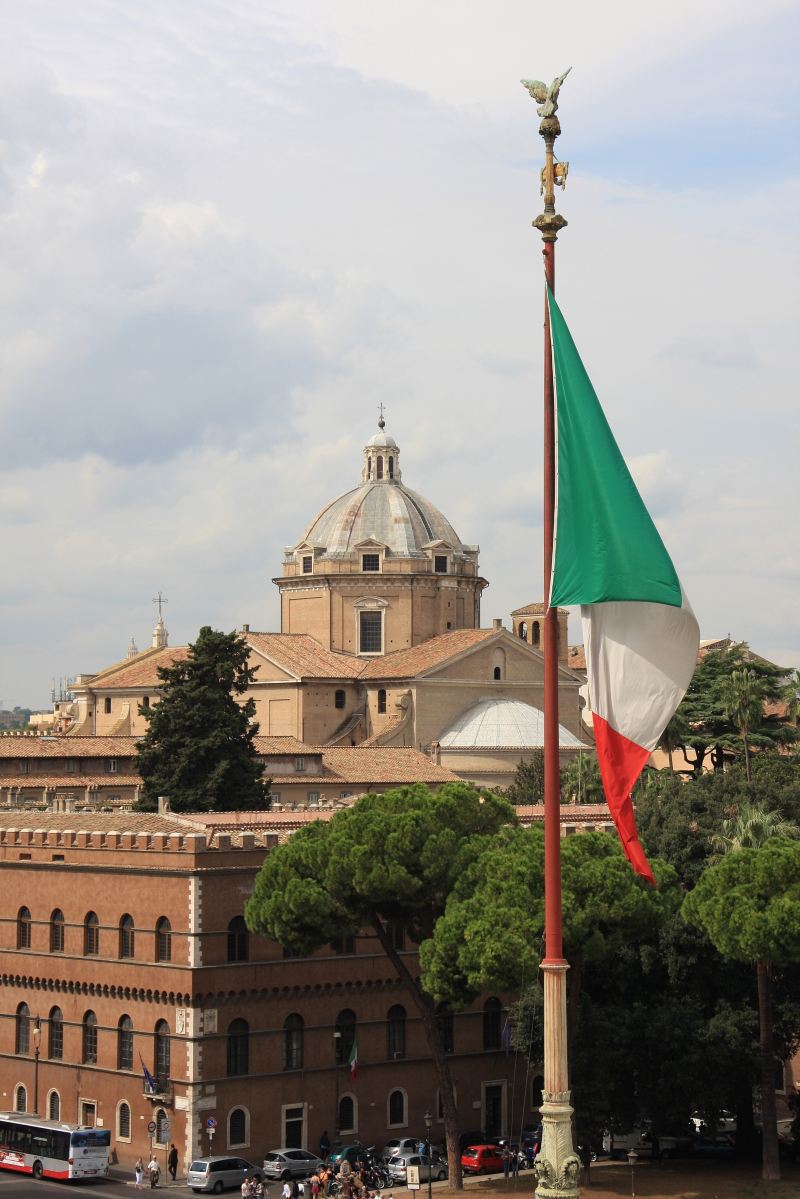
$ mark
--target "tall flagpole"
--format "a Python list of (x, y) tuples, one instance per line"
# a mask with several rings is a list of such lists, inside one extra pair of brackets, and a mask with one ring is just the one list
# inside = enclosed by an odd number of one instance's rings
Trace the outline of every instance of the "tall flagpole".
[[(556, 481), (555, 408), (552, 351), (548, 303), (545, 295), (544, 330), (544, 600), (546, 607), (544, 623), (544, 777), (545, 835), (545, 956), (541, 964), (544, 988), (544, 1073), (541, 1151), (536, 1161), (537, 1199), (565, 1199), (578, 1195), (579, 1161), (573, 1147), (567, 1049), (566, 981), (568, 965), (563, 956), (562, 929), (558, 683), (558, 634), (557, 609), (549, 605), (554, 537)], [(545, 280), (555, 293), (555, 244), (559, 232), (568, 222), (555, 211), (555, 185), (565, 185), (568, 164), (556, 162), (553, 146), (562, 129), (556, 114), (558, 94), (567, 72), (548, 86), (538, 81), (521, 81), (536, 102), (541, 121), (539, 131), (545, 142), (545, 163), (541, 176), (544, 211), (532, 223), (542, 233)]]

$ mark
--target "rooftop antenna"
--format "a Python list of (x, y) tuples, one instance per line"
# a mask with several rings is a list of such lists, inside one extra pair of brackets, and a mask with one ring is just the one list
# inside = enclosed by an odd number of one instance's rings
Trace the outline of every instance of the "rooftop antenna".
[(161, 591), (159, 589), (157, 596), (153, 598), (152, 602), (157, 605), (158, 611), (158, 617), (159, 621), (162, 620), (162, 606), (169, 602), (167, 598), (163, 596)]

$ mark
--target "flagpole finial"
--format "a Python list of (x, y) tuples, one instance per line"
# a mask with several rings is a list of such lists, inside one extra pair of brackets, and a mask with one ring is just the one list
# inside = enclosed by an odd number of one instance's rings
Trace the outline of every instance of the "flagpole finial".
[(537, 112), (541, 119), (539, 131), (545, 142), (545, 164), (541, 171), (541, 193), (544, 198), (544, 212), (534, 219), (533, 226), (541, 231), (544, 242), (555, 241), (560, 231), (569, 222), (555, 210), (555, 187), (565, 188), (569, 164), (557, 160), (554, 153), (555, 140), (562, 132), (557, 114), (559, 89), (572, 68), (561, 74), (549, 86), (538, 80), (521, 80), (522, 84), (537, 103)]

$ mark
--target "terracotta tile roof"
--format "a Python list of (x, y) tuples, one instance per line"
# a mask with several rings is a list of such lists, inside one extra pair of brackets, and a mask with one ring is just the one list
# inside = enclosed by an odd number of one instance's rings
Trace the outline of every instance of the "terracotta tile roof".
[[(99, 831), (168, 833), (176, 831), (183, 832), (188, 831), (186, 818), (174, 821), (170, 815), (162, 816), (156, 813), (123, 812), (105, 813), (99, 812), (55, 813), (35, 811), (31, 812), (12, 810), (0, 810), (0, 828), (26, 828), (54, 830)], [(197, 832), (202, 831), (202, 826), (197, 824)]]
[(266, 656), (298, 678), (357, 678), (361, 672), (364, 663), (355, 657), (326, 650), (311, 636), (303, 634), (259, 633), (246, 633), (246, 639), (252, 648)]
[(318, 750), (313, 750), (310, 746), (291, 736), (279, 737), (274, 737), (257, 735), (254, 739), (255, 751), (260, 755), (297, 755), (301, 756), (313, 752), (321, 752)]
[(146, 650), (130, 659), (106, 669), (90, 679), (87, 685), (93, 690), (122, 690), (132, 688), (159, 687), (161, 683), (157, 673), (158, 667), (165, 667), (186, 659), (189, 655), (189, 646), (180, 646)]
[(423, 673), (494, 637), (501, 636), (504, 631), (492, 628), (458, 630), (438, 635), (411, 648), (402, 650), (377, 658), (366, 660), (361, 673), (362, 679), (395, 678), (405, 678)]
[(568, 646), (567, 660), (567, 664), (570, 669), (584, 671), (586, 670), (585, 649), (583, 645)]
[(72, 758), (113, 757), (124, 758), (131, 757), (135, 754), (138, 738), (129, 737), (69, 736), (53, 737), (44, 736), (40, 737), (0, 737), (0, 758)]
[[(604, 804), (561, 804), (560, 809), (560, 819), (562, 824), (601, 823), (611, 823), (612, 819), (608, 807)], [(543, 822), (544, 818), (544, 805), (520, 805), (514, 809), (521, 824)]]
[(363, 785), (388, 783), (398, 785), (415, 782), (440, 783), (460, 780), (459, 776), (433, 762), (429, 757), (412, 747), (356, 747), (321, 747), (325, 766), (344, 782)]

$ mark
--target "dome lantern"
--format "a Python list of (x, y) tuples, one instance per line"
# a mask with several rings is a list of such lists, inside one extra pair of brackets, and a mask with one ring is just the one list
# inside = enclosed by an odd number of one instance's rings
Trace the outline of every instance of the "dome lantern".
[(378, 422), (379, 432), (371, 437), (364, 448), (364, 463), (362, 473), (362, 482), (385, 482), (392, 483), (399, 482), (401, 478), (399, 463), (399, 449), (394, 438), (385, 433), (385, 421), (382, 413)]

